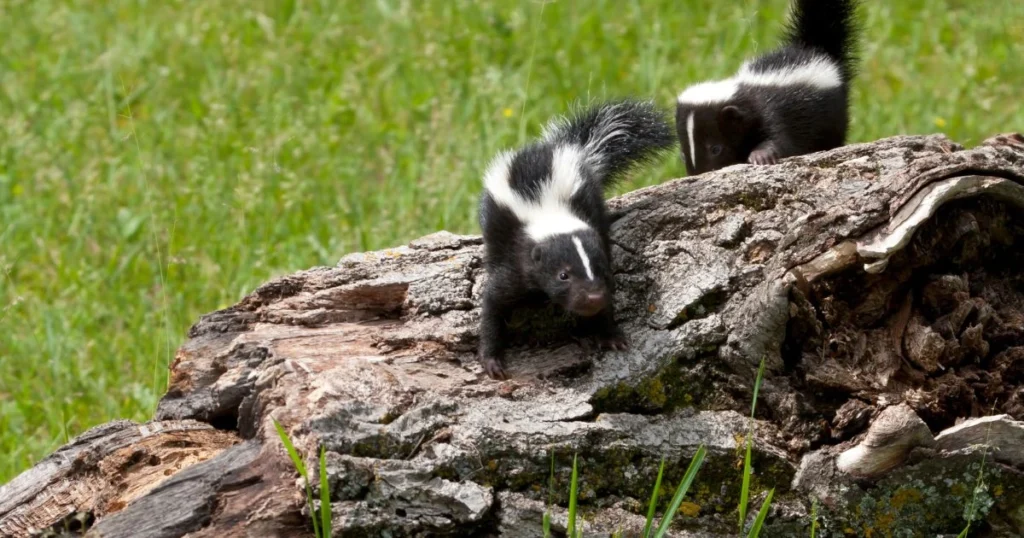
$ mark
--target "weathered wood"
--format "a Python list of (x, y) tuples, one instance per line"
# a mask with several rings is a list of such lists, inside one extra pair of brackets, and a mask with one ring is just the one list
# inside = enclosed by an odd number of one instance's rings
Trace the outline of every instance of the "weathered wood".
[[(1024, 532), (1024, 481), (1017, 456), (982, 459), (1017, 441), (1024, 408), (1024, 284), (1017, 268), (1024, 259), (1024, 137), (1006, 134), (968, 151), (941, 136), (897, 137), (786, 160), (772, 167), (738, 166), (629, 193), (610, 202), (619, 321), (632, 342), (629, 351), (603, 353), (581, 347), (562, 330), (572, 322), (547, 308), (520, 312), (511, 322), (515, 345), (507, 358), (510, 381), (490, 381), (475, 362), (482, 249), (479, 237), (436, 233), (399, 248), (345, 256), (337, 266), (312, 269), (270, 281), (233, 307), (205, 316), (192, 328), (172, 367), (171, 387), (156, 413), (159, 421), (200, 420), (248, 441), (165, 479), (120, 511), (96, 511), (95, 536), (284, 536), (307, 532), (301, 489), (270, 420), (283, 424), (315, 475), (317, 448), (325, 446), (336, 533), (352, 536), (536, 536), (547, 503), (551, 456), (556, 458), (555, 527), (563, 526), (571, 455), (580, 454), (582, 502), (590, 529), (637, 531), (661, 457), (668, 461), (666, 483), (675, 486), (698, 445), (708, 446), (708, 458), (679, 527), (679, 536), (733, 535), (751, 383), (762, 358), (768, 365), (755, 431), (756, 486), (777, 488), (767, 535), (806, 534), (810, 494), (821, 501), (822, 523), (831, 530), (957, 534), (979, 475), (985, 479), (983, 533)], [(0, 498), (17, 491), (19, 500), (0, 504), (0, 529), (12, 528), (12, 510), (38, 500), (43, 489), (25, 490), (46, 462), (1, 490)], [(955, 427), (959, 418), (1006, 414), (986, 447), (971, 424)], [(62, 468), (49, 473), (72, 486), (83, 478)], [(32, 525), (50, 524), (66, 514), (36, 515)]]
[(165, 478), (213, 457), (239, 440), (235, 433), (218, 431), (206, 424), (190, 420), (154, 422), (142, 425), (127, 421), (116, 421), (88, 431), (0, 489), (0, 536), (21, 536), (42, 530), (78, 513), (87, 513), (94, 518), (117, 512), (134, 501), (144, 497)]

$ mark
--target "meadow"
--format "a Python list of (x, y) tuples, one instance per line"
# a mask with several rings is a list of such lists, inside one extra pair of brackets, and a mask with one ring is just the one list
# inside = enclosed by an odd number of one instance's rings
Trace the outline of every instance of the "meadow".
[[(495, 152), (537, 135), (544, 122), (578, 102), (628, 95), (648, 96), (669, 107), (675, 94), (689, 83), (730, 74), (746, 56), (774, 46), (789, 0), (632, 0), (520, 0), (164, 1), (0, 0), (0, 318), (0, 484), (90, 426), (117, 418), (148, 419), (165, 388), (168, 365), (191, 324), (203, 313), (231, 305), (266, 279), (317, 265), (331, 265), (345, 253), (398, 245), (437, 229), (477, 234), (476, 203), (482, 170)], [(1024, 130), (1024, 2), (1017, 0), (896, 0), (865, 5), (861, 74), (855, 84), (850, 141), (866, 141), (895, 134), (942, 132), (968, 147), (999, 131)], [(676, 156), (635, 175), (619, 192), (686, 174)]]

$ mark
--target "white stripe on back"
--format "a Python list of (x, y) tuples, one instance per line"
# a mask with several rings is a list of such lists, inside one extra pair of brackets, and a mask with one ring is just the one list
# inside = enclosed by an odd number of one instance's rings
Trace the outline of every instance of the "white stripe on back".
[[(593, 127), (590, 133), (591, 138), (587, 140), (582, 152), (584, 161), (595, 173), (599, 173), (603, 165), (604, 147), (611, 141), (618, 137), (628, 134), (628, 123), (621, 121), (623, 115), (619, 112), (624, 106), (618, 105), (605, 107), (598, 117), (599, 123)], [(548, 122), (543, 128), (542, 139), (547, 142), (556, 142), (559, 137), (563, 135), (570, 122), (564, 117), (559, 117)], [(599, 135), (601, 138), (592, 138)]]
[(578, 146), (567, 145), (556, 147), (553, 152), (551, 176), (550, 181), (543, 185), (540, 198), (540, 204), (545, 207), (568, 202), (571, 198), (582, 185), (583, 179), (581, 174), (584, 163), (584, 154)]
[(695, 145), (694, 128), (695, 130), (695, 113), (691, 112), (687, 120), (687, 127), (686, 125), (689, 141), (691, 163), (695, 169), (697, 167)]
[(589, 280), (594, 280), (594, 276), (591, 268), (590, 261), (584, 249), (581, 240), (575, 234), (572, 238), (585, 269), (587, 276)]
[(536, 242), (554, 235), (570, 233), (591, 228), (588, 224), (572, 213), (569, 203), (572, 197), (583, 184), (582, 168), (585, 164), (583, 150), (577, 146), (567, 145), (554, 148), (551, 175), (542, 183), (536, 200), (526, 199), (510, 186), (510, 168), (516, 153), (506, 151), (496, 155), (484, 175), (484, 186), (495, 202), (510, 209), (523, 224), (526, 234)]
[(842, 85), (842, 77), (838, 66), (830, 58), (823, 56), (817, 56), (806, 64), (786, 66), (778, 69), (760, 72), (755, 72), (751, 70), (749, 63), (744, 63), (735, 78), (739, 83), (761, 86), (785, 87), (799, 85), (805, 85), (821, 89), (829, 89), (838, 87)]
[(842, 78), (839, 66), (831, 58), (821, 55), (804, 64), (784, 66), (776, 69), (755, 72), (751, 68), (750, 62), (745, 62), (735, 76), (725, 79), (698, 83), (687, 88), (677, 98), (678, 103), (689, 105), (704, 105), (728, 102), (734, 97), (740, 85), (783, 87), (805, 85), (820, 89), (830, 89), (842, 86)]

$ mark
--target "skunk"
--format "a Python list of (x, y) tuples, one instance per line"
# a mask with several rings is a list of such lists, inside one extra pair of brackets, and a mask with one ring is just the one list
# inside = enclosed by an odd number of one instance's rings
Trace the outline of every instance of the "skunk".
[(744, 63), (733, 78), (704, 82), (689, 87), (677, 97), (676, 128), (682, 154), (689, 176), (740, 163), (773, 164), (782, 158), (831, 149), (844, 145), (847, 132), (850, 82), (855, 75), (858, 27), (855, 21), (858, 0), (795, 0), (784, 34), (783, 43), (778, 49)]
[(649, 101), (620, 100), (605, 102), (577, 112), (571, 118), (554, 120), (545, 128), (542, 138), (518, 150), (500, 152), (489, 165), (484, 175), (484, 188), (479, 207), (479, 222), (484, 238), (487, 279), (483, 290), (479, 358), (485, 372), (492, 378), (505, 378), (502, 361), (507, 341), (505, 319), (515, 306), (531, 300), (548, 300), (579, 317), (580, 327), (604, 348), (624, 350), (628, 342), (614, 320), (614, 291), (604, 190), (635, 165), (651, 160), (661, 151), (674, 146), (675, 138), (666, 114)]

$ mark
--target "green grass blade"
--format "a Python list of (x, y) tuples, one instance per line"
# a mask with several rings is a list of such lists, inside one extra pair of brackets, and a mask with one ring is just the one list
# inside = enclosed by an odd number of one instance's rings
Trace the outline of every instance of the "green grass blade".
[(751, 413), (751, 418), (753, 419), (756, 409), (756, 405), (759, 392), (762, 383), (765, 366), (765, 361), (766, 360), (762, 359), (759, 368), (755, 382), (753, 394), (752, 406)]
[(702, 444), (692, 459), (683, 479), (678, 487), (655, 535), (655, 538), (663, 538), (667, 533), (672, 520), (677, 512), (686, 493), (696, 476), (703, 463), (706, 453), (706, 449)]
[(312, 493), (306, 470), (301, 458), (283, 427), (274, 419), (272, 419), (276, 430), (286, 450), (296, 469), (304, 481), (308, 506), (310, 510), (315, 536), (319, 537), (321, 536), (319, 523), (316, 516), (312, 500)]
[(325, 448), (321, 446), (319, 461), (320, 493), (321, 499), (321, 504), (320, 509), (322, 518), (321, 522), (322, 538), (328, 538), (332, 536), (332, 514), (330, 492), (326, 468)]
[(810, 534), (810, 538), (816, 538), (816, 533), (818, 525), (818, 503), (817, 498), (813, 498), (812, 503), (811, 518), (812, 518)]
[(301, 458), (297, 452), (288, 435), (280, 424), (274, 419), (272, 419), (278, 434), (281, 439), (284, 446), (296, 469), (303, 478), (308, 480), (307, 472)]
[(743, 451), (743, 481), (739, 491), (739, 529), (741, 533), (743, 529), (743, 524), (746, 520), (746, 507), (750, 501), (751, 497), (751, 474), (753, 471), (751, 468), (751, 451), (753, 444), (751, 440), (751, 432), (746, 433), (746, 450)]
[(575, 537), (577, 505), (578, 482), (577, 463), (577, 456), (574, 455), (573, 465), (572, 469), (570, 493), (568, 513), (568, 536), (571, 538)]
[(665, 464), (664, 458), (662, 458), (652, 494), (649, 504), (645, 525), (641, 537), (644, 538), (649, 538), (652, 526), (653, 520), (656, 510), (656, 506), (659, 495), (660, 487), (662, 481)]
[(544, 535), (544, 538), (551, 538), (551, 507), (554, 502), (554, 498), (555, 476), (554, 472), (555, 468), (555, 455), (553, 450), (551, 456), (549, 479), (549, 496), (546, 510), (542, 518), (542, 523)]
[(752, 445), (754, 425), (754, 420), (757, 400), (764, 373), (765, 363), (763, 358), (759, 366), (754, 386), (750, 422), (746, 441), (740, 498), (738, 510), (739, 519), (738, 523), (740, 531), (742, 531), (747, 514), (750, 493), (749, 488), (752, 471), (751, 460)]
[(555, 455), (553, 450), (551, 456), (549, 479), (549, 497), (548, 502), (549, 506), (554, 504), (555, 482)]
[[(964, 529), (958, 536), (958, 538), (966, 538), (970, 532), (971, 525), (977, 514), (977, 502), (979, 494), (984, 488), (984, 473), (988, 450), (990, 446), (991, 426), (990, 422), (986, 431), (985, 443), (983, 447), (981, 462), (978, 476), (975, 487), (972, 492), (970, 504), (966, 509), (965, 516), (967, 523)], [(993, 408), (990, 414), (996, 414), (994, 403)]]
[(764, 502), (763, 502), (749, 534), (748, 533), (748, 538), (758, 538), (770, 507), (774, 491), (773, 487), (768, 493)]

